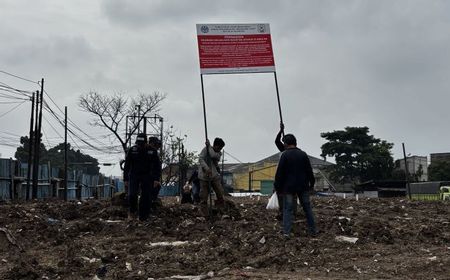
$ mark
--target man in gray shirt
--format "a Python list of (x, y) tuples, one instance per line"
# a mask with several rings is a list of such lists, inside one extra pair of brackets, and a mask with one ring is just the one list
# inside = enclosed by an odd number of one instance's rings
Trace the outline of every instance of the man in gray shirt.
[(221, 184), (221, 178), (219, 172), (219, 162), (222, 155), (221, 150), (225, 145), (224, 141), (220, 138), (215, 138), (212, 148), (208, 139), (206, 142), (206, 146), (199, 155), (199, 164), (198, 177), (200, 181), (200, 209), (203, 215), (208, 216), (207, 199), (208, 201), (209, 186), (210, 184), (215, 193), (217, 198), (216, 205), (220, 207), (224, 207), (224, 193), (223, 188)]

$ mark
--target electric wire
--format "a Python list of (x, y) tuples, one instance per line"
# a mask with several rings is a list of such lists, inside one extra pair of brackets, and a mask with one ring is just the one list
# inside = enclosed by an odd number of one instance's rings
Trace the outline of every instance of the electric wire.
[(49, 121), (44, 115), (42, 116), (45, 121), (46, 121), (56, 134), (62, 139), (63, 139), (65, 138), (61, 136), (61, 135), (56, 129)]
[(15, 110), (16, 109), (24, 103), (27, 101), (24, 101), (20, 103), (16, 106), (4, 113), (0, 115), (0, 118)]
[[(104, 143), (95, 138), (88, 134), (82, 129), (74, 122), (68, 116), (68, 124), (70, 125), (83, 134), (91, 141), (96, 142), (96, 144), (100, 145), (104, 145)], [(44, 89), (44, 92), (63, 115), (65, 114), (62, 110), (54, 101), (46, 91)], [(55, 115), (61, 118), (56, 112), (53, 112)], [(47, 104), (45, 105), (51, 110), (50, 106)]]
[(39, 84), (39, 82), (33, 81), (29, 79), (22, 77), (19, 76), (8, 72), (3, 70), (0, 70), (1, 73), (17, 78), (31, 83), (38, 84)]

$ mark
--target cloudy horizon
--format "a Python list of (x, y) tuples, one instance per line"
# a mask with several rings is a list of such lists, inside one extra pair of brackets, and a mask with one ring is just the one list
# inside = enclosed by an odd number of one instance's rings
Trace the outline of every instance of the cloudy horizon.
[[(115, 0), (91, 1), (83, 0), (69, 1), (43, 0), (39, 1), (3, 0), (0, 14), (3, 24), (0, 29), (3, 42), (0, 46), (0, 69), (36, 82), (44, 78), (46, 91), (61, 109), (68, 105), (70, 118), (85, 131), (108, 144), (108, 139), (101, 138), (108, 132), (89, 126), (90, 116), (77, 106), (78, 96), (93, 90), (103, 94), (124, 93), (132, 97), (141, 92), (159, 91), (167, 94), (160, 113), (168, 126), (173, 125), (179, 135), (187, 135), (186, 148), (197, 152), (204, 146), (204, 130), (196, 31), (197, 23), (269, 23), (270, 27), (282, 107), (286, 130), (299, 138), (299, 146), (312, 156), (319, 157), (324, 140), (320, 136), (321, 132), (340, 130), (347, 126), (367, 126), (375, 137), (394, 143), (393, 154), (396, 159), (402, 157), (402, 142), (409, 154), (427, 156), (431, 153), (450, 151), (447, 125), (450, 121), (448, 110), (450, 82), (447, 78), (450, 66), (448, 47), (450, 43), (450, 3), (445, 1), (239, 1), (208, 1), (204, 0), (182, 1), (136, 1)], [(226, 143), (225, 150), (243, 162), (256, 161), (277, 152), (273, 141), (280, 126), (273, 73), (204, 76), (209, 138), (222, 137)], [(13, 157), (16, 148), (4, 145), (6, 135), (28, 135), (30, 103), (26, 102), (2, 117), (17, 104), (0, 104), (0, 154), (4, 157)], [(43, 115), (49, 120), (43, 122), (44, 144), (60, 141), (63, 131), (51, 117)], [(37, 85), (0, 73), (0, 82), (16, 88), (34, 91), (39, 89)], [(118, 161), (121, 156), (106, 154), (94, 154), (102, 162)], [(101, 169), (106, 174), (120, 175), (118, 165)], [(237, 160), (226, 158), (230, 163)]]

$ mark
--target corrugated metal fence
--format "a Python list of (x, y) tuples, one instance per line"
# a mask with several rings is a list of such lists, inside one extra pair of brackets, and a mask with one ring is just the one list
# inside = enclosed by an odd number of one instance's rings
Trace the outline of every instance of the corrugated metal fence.
[[(78, 171), (73, 171), (68, 173), (68, 188), (67, 195), (68, 199), (83, 199), (91, 197), (96, 198), (106, 198), (111, 197), (114, 192), (123, 190), (123, 183), (119, 179), (115, 179), (101, 175), (88, 175)], [(26, 194), (27, 178), (28, 165), (11, 159), (0, 159), (0, 200), (21, 199), (26, 199)], [(50, 164), (39, 165), (38, 178), (38, 183), (37, 198), (42, 199), (56, 197), (64, 198), (63, 179), (60, 178), (60, 173), (59, 169), (50, 167)], [(31, 182), (30, 189), (29, 197), (31, 197)]]

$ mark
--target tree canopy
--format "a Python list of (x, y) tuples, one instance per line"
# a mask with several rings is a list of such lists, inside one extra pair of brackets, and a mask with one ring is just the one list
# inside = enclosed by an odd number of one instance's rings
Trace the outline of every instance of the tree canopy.
[(438, 162), (433, 162), (429, 165), (428, 170), (429, 181), (450, 181), (450, 162), (442, 161), (436, 161)]
[[(80, 150), (74, 150), (71, 146), (68, 142), (68, 170), (78, 170), (82, 169), (87, 174), (91, 175), (95, 175), (99, 174), (99, 164), (97, 159), (86, 154), (81, 153)], [(52, 167), (56, 167), (63, 171), (64, 165), (64, 143), (61, 143), (56, 146), (51, 148), (47, 150), (44, 144), (41, 143), (40, 156), (40, 164), (50, 162)], [(21, 146), (18, 147), (15, 153), (15, 158), (19, 160), (24, 163), (28, 162), (29, 137), (24, 136), (20, 138)]]
[(335, 158), (336, 165), (332, 167), (331, 174), (334, 180), (341, 182), (361, 182), (373, 179), (379, 180), (390, 179), (394, 165), (393, 158), (391, 154), (391, 149), (393, 148), (393, 144), (369, 135), (369, 127), (345, 127), (345, 130), (336, 130), (332, 132), (327, 132), (321, 133), (321, 137), (328, 141), (321, 146), (323, 158), (329, 156)]

